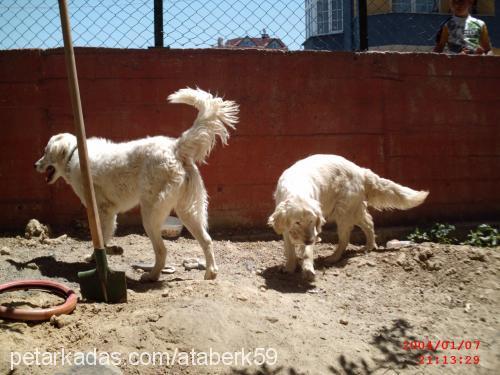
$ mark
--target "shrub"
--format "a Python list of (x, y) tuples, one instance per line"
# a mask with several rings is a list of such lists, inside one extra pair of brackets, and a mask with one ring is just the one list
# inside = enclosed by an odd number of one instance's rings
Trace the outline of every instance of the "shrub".
[(474, 230), (470, 231), (464, 244), (481, 247), (493, 247), (498, 245), (500, 241), (500, 237), (497, 229), (487, 224), (481, 224)]
[(432, 241), (431, 240), (428, 234), (424, 231), (421, 232), (419, 228), (417, 227), (412, 233), (407, 236), (407, 240), (417, 243), (428, 242)]
[(475, 229), (470, 231), (465, 242), (460, 242), (453, 235), (456, 229), (454, 225), (443, 223), (435, 223), (428, 232), (417, 228), (413, 232), (407, 236), (407, 239), (415, 243), (428, 242), (434, 242), (442, 244), (462, 244), (480, 247), (492, 247), (500, 245), (500, 236), (497, 229), (487, 224), (481, 224)]
[(428, 232), (424, 231), (420, 231), (417, 227), (414, 232), (407, 236), (407, 239), (413, 242), (419, 243), (424, 242), (434, 242), (444, 244), (449, 244), (458, 243), (457, 239), (449, 235), (455, 231), (455, 226), (450, 224), (436, 223), (432, 227)]

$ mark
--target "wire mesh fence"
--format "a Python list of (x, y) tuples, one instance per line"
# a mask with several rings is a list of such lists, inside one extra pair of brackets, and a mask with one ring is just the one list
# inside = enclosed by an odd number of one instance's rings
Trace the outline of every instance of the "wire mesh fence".
[[(132, 0), (120, 1), (98, 0), (68, 0), (68, 5), (71, 18), (72, 34), (75, 46), (143, 48), (149, 45), (153, 29), (153, 9), (151, 0)], [(37, 48), (48, 48), (61, 47), (63, 43), (58, 4), (57, 0), (46, 1), (42, 0), (1, 0), (0, 5), (0, 49)]]
[[(357, 50), (367, 48), (371, 50), (416, 51), (430, 51), (435, 42), (436, 33), (440, 25), (450, 15), (449, 0), (120, 0), (67, 0), (71, 17), (74, 45), (79, 46), (123, 48), (148, 48), (156, 45), (174, 48), (247, 48), (297, 50)], [(53, 48), (63, 46), (57, 0), (1, 0), (0, 5), (0, 49), (37, 48)], [(471, 12), (485, 15), (494, 15), (494, 1), (476, 0)]]

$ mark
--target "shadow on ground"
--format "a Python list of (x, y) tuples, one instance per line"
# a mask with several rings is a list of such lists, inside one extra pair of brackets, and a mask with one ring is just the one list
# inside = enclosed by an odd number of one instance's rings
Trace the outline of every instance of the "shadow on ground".
[(282, 269), (282, 265), (278, 265), (269, 267), (262, 272), (262, 276), (265, 281), (265, 285), (267, 289), (272, 289), (284, 293), (304, 293), (316, 287), (313, 284), (308, 282), (303, 279), (301, 273), (297, 272), (293, 274), (285, 273)]
[[(53, 256), (41, 256), (25, 262), (19, 262), (10, 259), (5, 260), (19, 271), (25, 268), (32, 264), (36, 265), (41, 275), (50, 278), (61, 278), (73, 283), (79, 283), (78, 272), (85, 271), (95, 268), (95, 264), (84, 262), (65, 262), (56, 260)], [(162, 289), (166, 286), (169, 281), (165, 280), (161, 280), (156, 282), (144, 283), (126, 276), (127, 288), (139, 293), (147, 292), (151, 290)]]
[[(422, 339), (415, 336), (411, 333), (412, 326), (406, 319), (394, 319), (390, 327), (382, 326), (372, 338), (371, 344), (380, 352), (372, 359), (375, 365), (372, 369), (364, 358), (354, 360), (350, 360), (344, 355), (338, 356), (338, 364), (328, 367), (332, 374), (363, 375), (370, 375), (382, 369), (396, 373), (414, 366), (419, 366), (420, 357), (429, 354), (428, 350), (424, 349), (404, 350), (404, 341), (422, 341)], [(415, 374), (419, 374), (418, 370)]]
[[(371, 367), (368, 361), (362, 358), (352, 359), (343, 354), (339, 355), (336, 364), (328, 366), (328, 373), (338, 375), (370, 375), (384, 370), (388, 373), (396, 373), (414, 366), (418, 366), (420, 357), (427, 354), (428, 350), (405, 350), (403, 345), (405, 341), (421, 341), (421, 339), (411, 334), (412, 327), (410, 323), (403, 319), (394, 319), (390, 327), (383, 326), (373, 335), (371, 343), (378, 351), (377, 355), (370, 360), (376, 365)], [(258, 368), (232, 369), (231, 374), (236, 375), (302, 375), (306, 373), (291, 367), (287, 368), (283, 366), (272, 368), (264, 364)], [(416, 371), (415, 374), (420, 374), (424, 372)]]

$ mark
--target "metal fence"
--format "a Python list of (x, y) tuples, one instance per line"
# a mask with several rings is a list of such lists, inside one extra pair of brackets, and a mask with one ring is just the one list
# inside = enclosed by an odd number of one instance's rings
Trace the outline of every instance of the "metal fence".
[[(123, 1), (101, 0), (67, 0), (71, 21), (73, 42), (75, 46), (131, 48), (144, 48), (151, 44), (153, 33), (153, 0), (127, 0)], [(59, 9), (57, 0), (0, 0), (0, 49), (39, 48), (53, 48), (63, 46), (61, 23), (59, 16)]]
[[(183, 0), (67, 0), (71, 17), (74, 45), (81, 46), (120, 48), (146, 48), (156, 46), (176, 48), (272, 48), (292, 50), (314, 49), (325, 50), (365, 50), (430, 51), (434, 43), (436, 33), (440, 25), (449, 15), (448, 0)], [(44, 49), (63, 46), (57, 0), (0, 0), (0, 49), (40, 48)], [(476, 3), (474, 10), (481, 12)], [(486, 4), (486, 10), (492, 12)]]

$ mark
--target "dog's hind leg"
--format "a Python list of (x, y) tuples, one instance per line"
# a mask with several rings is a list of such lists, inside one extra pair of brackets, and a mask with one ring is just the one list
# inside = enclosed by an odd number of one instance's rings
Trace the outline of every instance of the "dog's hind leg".
[(338, 244), (334, 254), (326, 258), (327, 263), (333, 263), (338, 262), (341, 258), (349, 243), (350, 236), (353, 226), (350, 224), (341, 223), (337, 223), (338, 238), (339, 238)]
[(165, 265), (167, 252), (161, 233), (161, 226), (165, 219), (171, 211), (172, 205), (171, 205), (164, 201), (157, 202), (153, 205), (146, 201), (141, 201), (141, 215), (144, 228), (152, 244), (155, 255), (155, 262), (151, 271), (144, 273), (141, 277), (141, 281), (156, 281), (159, 279), (161, 272)]
[(207, 200), (207, 194), (201, 177), (196, 166), (192, 165), (187, 169), (188, 175), (187, 182), (175, 208), (176, 213), (185, 226), (197, 241), (198, 241), (204, 252), (206, 263), (206, 270), (204, 278), (207, 280), (215, 279), (217, 275), (218, 271), (214, 256), (212, 240), (207, 230), (208, 223)]
[(201, 212), (194, 212), (190, 210), (176, 208), (176, 212), (179, 218), (196, 240), (198, 241), (204, 252), (206, 263), (206, 270), (204, 278), (207, 280), (211, 280), (216, 278), (218, 271), (213, 250), (212, 240), (205, 227), (206, 219), (206, 210), (202, 210)]
[(363, 251), (368, 252), (377, 247), (375, 239), (374, 226), (373, 218), (372, 217), (365, 208), (364, 208), (361, 214), (358, 224), (362, 230), (366, 238), (366, 243), (364, 247), (363, 246)]

